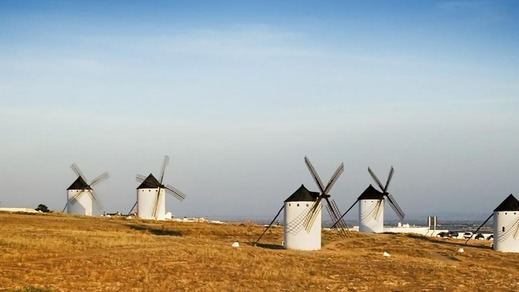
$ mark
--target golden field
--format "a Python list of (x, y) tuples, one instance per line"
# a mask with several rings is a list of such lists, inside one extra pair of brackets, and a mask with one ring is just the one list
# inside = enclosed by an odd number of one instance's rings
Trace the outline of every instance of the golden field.
[[(261, 246), (251, 245), (264, 228), (251, 224), (231, 224), (219, 225), (204, 223), (157, 222), (120, 218), (95, 218), (67, 216), (56, 214), (27, 215), (0, 213), (0, 290), (37, 291), (163, 291), (181, 290), (202, 291), (305, 291), (320, 290), (435, 291), (440, 290), (457, 291), (486, 290), (490, 289), (519, 291), (519, 254), (505, 254), (492, 251), (486, 241), (473, 241), (474, 246), (464, 247), (465, 253), (456, 252), (463, 242), (415, 236), (388, 234), (367, 235), (350, 232), (347, 238), (341, 238), (331, 231), (323, 232), (323, 250), (313, 252), (304, 252), (279, 249), (282, 238), (282, 228), (275, 228), (263, 238)], [(233, 241), (240, 241), (241, 248), (231, 248)], [(390, 252), (391, 257), (382, 257), (384, 251)]]

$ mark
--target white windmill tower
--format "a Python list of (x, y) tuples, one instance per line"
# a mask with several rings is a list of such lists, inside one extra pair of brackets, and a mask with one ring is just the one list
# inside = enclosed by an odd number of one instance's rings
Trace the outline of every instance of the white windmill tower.
[(137, 207), (137, 217), (145, 219), (165, 220), (165, 194), (167, 193), (180, 200), (185, 199), (185, 194), (171, 185), (164, 185), (163, 182), (166, 168), (169, 163), (169, 157), (165, 155), (160, 176), (160, 180), (158, 180), (150, 173), (147, 177), (142, 175), (137, 175), (137, 181), (142, 182), (137, 188), (137, 200), (130, 213)]
[[(321, 231), (322, 225), (321, 206), (321, 202), (324, 198), (327, 204), (326, 206), (332, 222), (338, 221), (340, 212), (334, 200), (330, 199), (330, 190), (344, 170), (344, 165), (341, 163), (325, 187), (320, 178), (308, 158), (305, 156), (305, 162), (311, 174), (318, 186), (321, 192), (312, 192), (307, 189), (303, 185), (287, 198), (282, 206), (274, 218), (261, 235), (256, 242), (257, 243), (272, 225), (283, 209), (285, 210), (284, 215), (284, 221), (285, 225), (284, 232), (284, 247), (288, 249), (305, 250), (319, 250), (321, 247)], [(345, 233), (344, 228), (346, 225), (345, 221), (339, 220), (338, 229), (342, 237)]]
[(494, 216), (494, 236), (493, 249), (497, 251), (506, 252), (519, 252), (519, 202), (511, 193), (493, 212), (474, 233), (475, 234)]
[(359, 231), (369, 233), (380, 233), (384, 231), (384, 204), (386, 197), (389, 204), (402, 221), (405, 215), (393, 196), (387, 191), (395, 170), (391, 167), (385, 186), (384, 187), (378, 178), (370, 168), (367, 169), (369, 173), (381, 190), (381, 191), (376, 189), (370, 184), (362, 194), (358, 197), (356, 201), (340, 218), (342, 219), (353, 207), (357, 203), (359, 203)]
[(104, 209), (95, 195), (94, 189), (91, 187), (108, 178), (109, 174), (105, 172), (95, 178), (88, 184), (86, 178), (76, 163), (72, 163), (71, 168), (78, 177), (67, 189), (67, 201), (65, 206), (63, 212), (67, 211), (68, 214), (75, 214), (80, 215), (91, 216), (96, 212), (93, 212), (93, 203), (95, 203), (100, 211)]

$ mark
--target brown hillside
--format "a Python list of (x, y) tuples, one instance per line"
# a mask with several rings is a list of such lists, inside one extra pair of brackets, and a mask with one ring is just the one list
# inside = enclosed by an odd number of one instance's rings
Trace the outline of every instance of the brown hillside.
[[(44, 288), (67, 291), (102, 290), (121, 291), (224, 290), (240, 291), (247, 290), (292, 290), (296, 291), (321, 290), (377, 290), (381, 291), (436, 290), (462, 291), (495, 289), (519, 291), (519, 254), (507, 254), (495, 252), (488, 248), (488, 242), (472, 242), (478, 246), (464, 247), (465, 253), (456, 253), (461, 242), (391, 234), (369, 235), (350, 233), (348, 238), (341, 239), (332, 232), (323, 232), (323, 250), (314, 252), (303, 252), (278, 249), (281, 241), (281, 228), (276, 228), (263, 239), (266, 244), (255, 246), (248, 244), (261, 233), (262, 227), (246, 224), (217, 225), (202, 223), (155, 222), (117, 218), (93, 218), (56, 215), (25, 215), (0, 213), (0, 287), (10, 289)], [(233, 241), (240, 241), (241, 247), (237, 249), (230, 247)], [(391, 254), (389, 258), (381, 256), (385, 250)]]

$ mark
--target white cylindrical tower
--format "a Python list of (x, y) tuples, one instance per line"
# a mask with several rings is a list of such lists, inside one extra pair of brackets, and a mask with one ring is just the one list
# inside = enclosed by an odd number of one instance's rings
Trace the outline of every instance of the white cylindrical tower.
[(359, 232), (372, 233), (382, 233), (384, 230), (384, 200), (374, 199), (369, 200), (359, 200)]
[(311, 224), (308, 230), (305, 227), (305, 219), (310, 212), (319, 195), (319, 193), (309, 191), (302, 185), (298, 190), (285, 200), (284, 207), (284, 220), (285, 224), (284, 233), (284, 246), (286, 249), (305, 250), (317, 250), (321, 249), (321, 203), (314, 212), (314, 218), (310, 220)]
[(91, 216), (93, 212), (93, 197), (91, 193), (92, 189), (81, 177), (78, 177), (68, 189), (67, 187), (67, 214), (73, 214), (80, 215)]
[(137, 215), (139, 218), (148, 219), (165, 220), (165, 190), (163, 185), (151, 174), (137, 187)]
[(372, 233), (380, 233), (384, 232), (384, 197), (383, 193), (377, 190), (370, 184), (367, 189), (358, 197), (359, 207), (359, 232)]
[(139, 218), (148, 219), (165, 220), (165, 190), (161, 188), (159, 195), (158, 192), (159, 188), (150, 189), (149, 187), (144, 189), (137, 189), (137, 215)]
[(519, 252), (519, 202), (513, 195), (509, 195), (494, 211), (494, 236), (493, 249), (497, 251), (506, 252)]
[(93, 204), (91, 195), (90, 190), (68, 190), (67, 193), (68, 204), (67, 207), (67, 213), (72, 214), (90, 216), (92, 215), (92, 208)]

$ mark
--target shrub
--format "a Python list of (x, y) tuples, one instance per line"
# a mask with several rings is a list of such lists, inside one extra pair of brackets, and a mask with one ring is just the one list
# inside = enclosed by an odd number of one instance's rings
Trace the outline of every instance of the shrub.
[(46, 213), (50, 212), (47, 206), (43, 204), (39, 204), (35, 210), (40, 211), (44, 213)]

